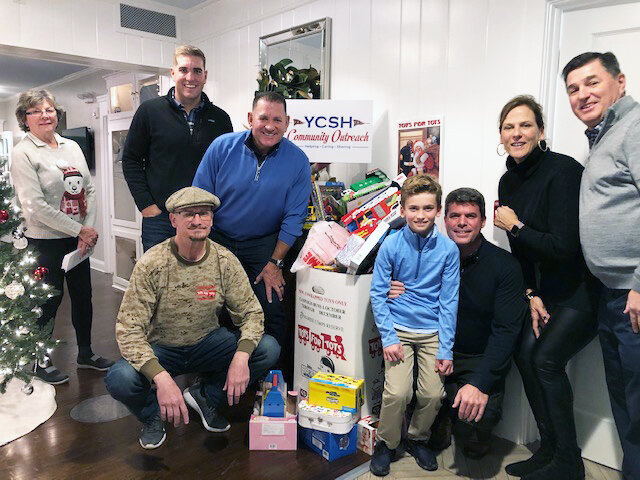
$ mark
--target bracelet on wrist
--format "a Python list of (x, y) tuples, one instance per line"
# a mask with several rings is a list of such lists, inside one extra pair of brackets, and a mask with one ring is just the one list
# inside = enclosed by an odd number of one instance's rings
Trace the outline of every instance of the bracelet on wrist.
[(528, 292), (525, 293), (526, 298), (530, 301), (531, 300), (535, 297), (538, 297), (539, 295), (537, 291), (532, 289)]

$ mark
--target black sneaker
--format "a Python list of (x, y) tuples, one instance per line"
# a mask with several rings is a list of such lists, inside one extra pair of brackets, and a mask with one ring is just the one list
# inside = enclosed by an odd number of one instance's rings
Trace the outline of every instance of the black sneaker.
[(434, 471), (438, 469), (436, 454), (431, 449), (427, 447), (425, 442), (408, 439), (406, 442), (406, 451), (415, 458), (417, 464), (423, 469), (429, 471)]
[(156, 414), (150, 419), (143, 423), (141, 433), (139, 439), (140, 445), (145, 449), (155, 449), (162, 445), (166, 438), (166, 433), (163, 422), (159, 414)]
[(57, 385), (65, 383), (69, 381), (69, 376), (59, 371), (56, 367), (49, 363), (45, 365), (47, 366), (36, 365), (34, 373), (41, 380), (46, 383), (53, 385)]
[(115, 363), (112, 361), (107, 359), (100, 356), (100, 355), (95, 354), (90, 357), (77, 357), (77, 364), (78, 368), (91, 369), (102, 371), (106, 371)]
[(371, 473), (377, 476), (385, 476), (389, 474), (390, 470), (390, 464), (396, 457), (396, 449), (389, 449), (384, 441), (378, 440), (376, 443), (370, 463), (370, 469)]
[(205, 429), (211, 432), (223, 432), (229, 430), (230, 426), (229, 422), (221, 415), (217, 412), (216, 408), (210, 407), (200, 388), (196, 388), (192, 387), (187, 387), (183, 392), (184, 401), (199, 414), (202, 420), (203, 425)]

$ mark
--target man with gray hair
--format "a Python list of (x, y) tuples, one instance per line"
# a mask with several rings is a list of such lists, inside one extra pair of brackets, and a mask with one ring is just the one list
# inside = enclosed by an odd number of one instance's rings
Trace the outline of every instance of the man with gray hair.
[[(166, 203), (171, 223), (176, 228), (176, 235), (150, 249), (136, 264), (117, 317), (116, 338), (123, 358), (110, 368), (105, 381), (109, 393), (125, 405), (143, 424), (139, 442), (144, 449), (158, 448), (166, 438), (164, 421), (179, 425), (182, 418), (188, 424), (187, 404), (198, 413), (206, 430), (213, 432), (222, 432), (230, 429), (230, 424), (220, 413), (226, 395), (228, 405), (236, 404), (250, 383), (261, 378), (278, 358), (280, 349), (274, 338), (263, 333), (263, 312), (240, 262), (230, 251), (208, 239), (215, 209), (220, 205), (219, 198), (197, 187), (186, 187), (171, 195)], [(181, 392), (172, 377), (187, 373), (200, 373), (200, 381)], [(238, 330), (232, 332), (219, 325), (218, 318), (224, 304)]]
[(610, 400), (624, 455), (622, 470), (624, 479), (640, 479), (640, 135), (640, 105), (632, 97), (625, 95), (626, 79), (613, 52), (586, 52), (575, 57), (565, 66), (562, 72), (571, 107), (576, 117), (586, 125), (590, 151), (581, 181), (579, 215), (580, 239), (588, 268), (604, 285), (598, 314), (600, 339)]
[(171, 78), (175, 84), (164, 97), (156, 98), (142, 103), (135, 114), (128, 132), (122, 159), (123, 174), (136, 204), (142, 215), (142, 243), (145, 251), (175, 234), (164, 205), (170, 195), (181, 188), (191, 185), (195, 173), (206, 150), (213, 140), (219, 136), (233, 131), (231, 120), (225, 111), (212, 104), (206, 94), (202, 91), (207, 79), (206, 60), (204, 53), (196, 46), (184, 45), (175, 48), (173, 65), (170, 69)]

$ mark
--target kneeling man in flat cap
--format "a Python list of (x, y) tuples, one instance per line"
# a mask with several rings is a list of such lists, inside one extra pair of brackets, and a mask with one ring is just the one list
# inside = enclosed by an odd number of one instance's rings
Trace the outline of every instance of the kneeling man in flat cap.
[[(238, 260), (230, 251), (208, 239), (214, 211), (221, 203), (215, 195), (196, 187), (186, 187), (167, 198), (166, 207), (177, 235), (148, 250), (136, 264), (118, 314), (116, 326), (116, 339), (123, 358), (111, 367), (105, 380), (109, 393), (125, 405), (143, 424), (139, 440), (142, 447), (148, 449), (158, 448), (166, 438), (164, 420), (178, 426), (182, 418), (185, 424), (189, 421), (187, 404), (199, 414), (206, 429), (213, 432), (227, 431), (231, 425), (219, 412), (226, 398), (229, 405), (236, 404), (250, 382), (262, 377), (278, 358), (280, 347), (273, 337), (263, 334), (264, 315), (243, 268)], [(172, 377), (187, 373), (199, 373), (199, 381), (181, 392)], [(238, 330), (233, 332), (219, 325), (218, 316), (224, 304)]]

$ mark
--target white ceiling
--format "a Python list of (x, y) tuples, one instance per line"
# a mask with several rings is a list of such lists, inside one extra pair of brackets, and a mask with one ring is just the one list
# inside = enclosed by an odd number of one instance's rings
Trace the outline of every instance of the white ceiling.
[(35, 59), (2, 54), (0, 54), (0, 101), (6, 100), (27, 89), (51, 83), (61, 79), (69, 75), (79, 72), (88, 68), (87, 66), (74, 64)]
[(153, 1), (174, 7), (180, 8), (185, 10), (201, 4), (206, 2), (209, 0), (153, 0)]

